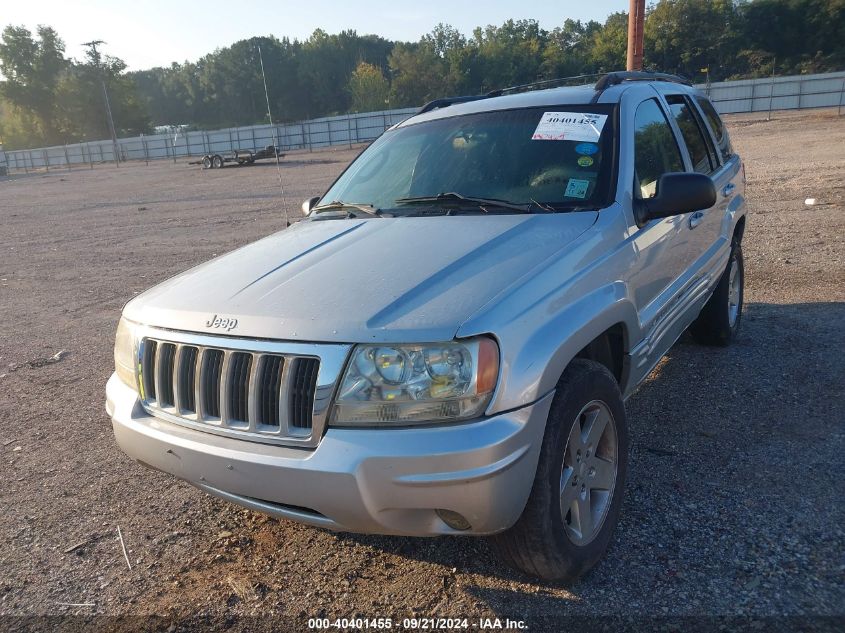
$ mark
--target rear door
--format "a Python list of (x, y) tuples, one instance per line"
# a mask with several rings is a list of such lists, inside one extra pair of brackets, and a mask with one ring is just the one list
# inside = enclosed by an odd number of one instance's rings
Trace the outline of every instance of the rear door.
[(741, 161), (738, 155), (734, 153), (727, 130), (724, 124), (709, 99), (702, 95), (695, 95), (693, 101), (702, 117), (705, 126), (714, 145), (713, 149), (719, 160), (719, 167), (712, 175), (717, 193), (717, 215), (720, 221), (724, 220), (720, 227), (720, 245), (725, 252), (730, 246), (731, 232), (730, 212), (740, 206), (744, 196), (744, 180)]
[[(740, 166), (738, 158), (733, 156), (726, 130), (712, 105), (706, 97), (684, 93), (674, 93), (667, 90), (664, 95), (688, 154), (692, 170), (710, 176), (713, 180), (717, 195), (716, 205), (690, 215), (691, 244), (699, 254), (696, 264), (697, 274), (710, 276), (712, 284), (716, 282), (721, 272), (722, 260), (726, 258), (730, 243), (730, 224), (728, 212), (734, 197), (739, 194)], [(719, 132), (715, 132), (709, 119), (713, 117), (718, 123)]]

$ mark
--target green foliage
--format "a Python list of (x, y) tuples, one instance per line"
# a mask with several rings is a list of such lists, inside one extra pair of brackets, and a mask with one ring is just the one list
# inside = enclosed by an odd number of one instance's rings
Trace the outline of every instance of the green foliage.
[[(184, 124), (207, 128), (244, 125), (268, 121), (258, 53), (261, 48), (274, 121), (288, 121), (365, 110), (418, 105), (445, 95), (472, 94), (544, 79), (603, 72), (624, 68), (627, 43), (627, 13), (613, 13), (602, 23), (567, 19), (549, 32), (533, 20), (508, 20), (500, 26), (477, 27), (468, 37), (447, 24), (440, 24), (416, 43), (392, 42), (374, 35), (359, 35), (352, 30), (331, 35), (319, 29), (304, 41), (261, 36), (243, 40), (208, 54), (196, 61), (128, 73), (122, 61), (109, 57), (73, 62), (64, 58), (64, 44), (53, 29), (40, 25), (35, 36), (23, 27), (7, 26), (0, 39), (0, 128), (0, 136), (9, 148), (108, 137), (100, 81), (106, 82), (119, 135), (136, 134), (147, 129), (150, 122), (160, 125)], [(707, 68), (711, 80), (779, 74), (821, 72), (845, 68), (845, 0), (658, 0), (647, 9), (644, 37), (645, 67), (704, 80)]]
[(0, 85), (0, 136), (8, 149), (59, 144), (81, 140), (103, 139), (110, 137), (103, 98), (103, 84), (107, 86), (118, 135), (134, 135), (149, 130), (149, 120), (135, 93), (135, 84), (124, 73), (125, 65), (122, 60), (90, 51), (83, 62), (77, 63), (64, 58), (65, 45), (52, 28), (39, 25), (36, 38), (24, 27), (6, 26), (0, 39), (0, 70), (6, 78)]
[(389, 64), (392, 77), (391, 88), (391, 103), (399, 107), (414, 104), (421, 104), (443, 95), (444, 77), (447, 73), (447, 65), (432, 43), (424, 40), (417, 44), (397, 43), (390, 55)]
[(386, 108), (389, 102), (389, 84), (380, 68), (362, 61), (352, 73), (349, 83), (349, 91), (352, 99), (351, 104), (352, 110), (359, 112), (368, 112), (382, 110)]
[(59, 104), (55, 89), (57, 82), (67, 67), (67, 62), (64, 57), (64, 43), (51, 27), (39, 26), (37, 30), (38, 40), (34, 39), (29, 29), (9, 25), (3, 31), (0, 43), (0, 70), (7, 79), (0, 86), (0, 94), (10, 107), (6, 108), (14, 118), (14, 122), (8, 122), (17, 134), (43, 144), (55, 141), (57, 136), (57, 116), (59, 112)]

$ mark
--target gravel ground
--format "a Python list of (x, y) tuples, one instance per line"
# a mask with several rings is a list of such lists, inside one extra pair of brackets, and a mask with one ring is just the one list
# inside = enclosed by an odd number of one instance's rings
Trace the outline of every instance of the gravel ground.
[[(832, 112), (779, 113), (769, 122), (741, 116), (728, 119), (735, 146), (746, 161), (750, 210), (744, 244), (747, 274), (745, 318), (739, 343), (727, 349), (704, 349), (682, 338), (628, 404), (633, 449), (625, 507), (611, 550), (597, 569), (571, 589), (538, 584), (499, 565), (484, 541), (465, 538), (409, 539), (338, 534), (271, 519), (208, 497), (185, 483), (138, 466), (117, 449), (103, 408), (105, 383), (111, 371), (113, 333), (121, 307), (132, 296), (172, 274), (284, 227), (273, 164), (213, 171), (166, 163), (52, 172), (0, 179), (0, 454), (4, 479), (0, 492), (0, 627), (33, 624), (10, 616), (107, 614), (124, 618), (93, 622), (130, 627), (135, 615), (162, 614), (162, 628), (182, 620), (194, 627), (256, 629), (270, 621), (292, 631), (305, 617), (394, 616), (509, 617), (535, 623), (574, 616), (802, 616), (838, 616), (826, 625), (841, 626), (845, 609), (843, 387), (841, 358), (845, 343), (845, 119)], [(356, 153), (345, 150), (288, 156), (282, 167), (289, 207), (323, 190)], [(129, 570), (116, 535), (119, 525), (133, 569)], [(824, 204), (804, 208), (807, 196)]]

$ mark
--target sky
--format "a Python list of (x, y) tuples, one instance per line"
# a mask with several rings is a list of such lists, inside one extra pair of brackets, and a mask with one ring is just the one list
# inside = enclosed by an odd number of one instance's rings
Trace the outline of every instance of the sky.
[(435, 0), (412, 2), (405, 0), (362, 0), (352, 1), (302, 0), (295, 2), (284, 0), (206, 0), (186, 2), (178, 0), (4, 0), (0, 16), (0, 28), (10, 24), (25, 26), (34, 32), (38, 23), (52, 26), (66, 43), (66, 56), (78, 59), (83, 57), (83, 41), (104, 40), (103, 52), (123, 59), (132, 71), (189, 60), (194, 61), (205, 54), (241, 39), (267, 35), (305, 39), (318, 27), (332, 34), (350, 28), (361, 34), (376, 34), (392, 40), (416, 41), (440, 22), (450, 24), (468, 36), (476, 26), (499, 25), (507, 19), (536, 19), (542, 28), (550, 30), (568, 18), (603, 21), (611, 12), (628, 10), (629, 0), (592, 0), (588, 2), (541, 0), (489, 0), (470, 2)]

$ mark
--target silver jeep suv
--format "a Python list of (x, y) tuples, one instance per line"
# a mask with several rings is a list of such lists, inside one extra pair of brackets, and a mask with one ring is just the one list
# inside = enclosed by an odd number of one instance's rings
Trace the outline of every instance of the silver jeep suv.
[(261, 512), (335, 530), (406, 535), (488, 535), (508, 564), (548, 580), (572, 581), (596, 563), (607, 547), (622, 506), (629, 443), (624, 402), (685, 330), (705, 344), (727, 345), (740, 326), (743, 292), (744, 169), (710, 100), (676, 77), (649, 73), (610, 73), (593, 86), (504, 90), (490, 95), (437, 100), (383, 134), (349, 166), (324, 195), (302, 205), (308, 216), (290, 228), (167, 280), (126, 304), (116, 335), (115, 372), (107, 386), (107, 407), (119, 447), (138, 461), (186, 480), (208, 493)]

